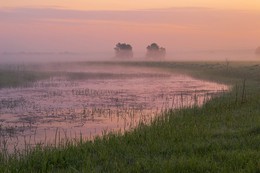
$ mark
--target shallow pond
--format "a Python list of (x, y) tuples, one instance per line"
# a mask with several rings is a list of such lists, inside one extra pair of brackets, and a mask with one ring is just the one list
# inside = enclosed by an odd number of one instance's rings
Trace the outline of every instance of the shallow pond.
[(0, 136), (1, 148), (22, 148), (26, 145), (28, 146), (38, 144), (53, 144), (59, 142), (64, 139), (79, 139), (80, 136), (86, 139), (90, 139), (105, 132), (116, 131), (124, 131), (133, 128), (141, 122), (148, 123), (156, 116), (160, 116), (162, 112), (170, 108), (181, 108), (194, 105), (194, 104), (201, 105), (213, 96), (226, 91), (228, 86), (199, 80), (184, 75), (172, 73), (165, 71), (146, 68), (124, 67), (112, 66), (109, 68), (102, 66), (86, 66), (83, 68), (45, 68), (45, 70), (52, 71), (58, 71), (62, 73), (47, 80), (38, 81), (27, 87), (0, 89)]

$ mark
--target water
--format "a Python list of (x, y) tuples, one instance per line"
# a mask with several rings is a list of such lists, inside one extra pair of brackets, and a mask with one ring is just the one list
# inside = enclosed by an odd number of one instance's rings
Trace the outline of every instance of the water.
[(94, 137), (105, 132), (130, 130), (137, 126), (140, 122), (149, 123), (155, 116), (160, 116), (163, 111), (170, 108), (176, 109), (194, 105), (194, 104), (201, 105), (212, 97), (227, 90), (229, 86), (199, 80), (183, 75), (170, 73), (165, 71), (146, 68), (123, 67), (113, 66), (109, 68), (102, 66), (84, 66), (86, 67), (67, 68), (45, 67), (44, 70), (53, 71), (62, 71), (64, 75), (54, 76), (47, 80), (42, 80), (34, 83), (28, 87), (0, 89), (0, 132), (1, 148), (8, 146), (9, 149), (18, 148), (24, 148), (26, 140), (26, 145), (44, 144), (43, 145), (56, 143), (58, 139), (79, 139), (79, 137), (90, 140)]

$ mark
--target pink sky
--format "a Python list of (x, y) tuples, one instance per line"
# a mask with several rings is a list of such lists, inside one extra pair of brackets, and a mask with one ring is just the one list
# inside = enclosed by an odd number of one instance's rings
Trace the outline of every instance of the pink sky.
[(75, 1), (67, 0), (25, 0), (7, 0), (1, 2), (0, 6), (6, 8), (29, 7), (38, 7), (47, 6), (78, 10), (122, 10), (145, 9), (165, 8), (178, 7), (202, 7), (224, 9), (250, 10), (260, 10), (260, 0), (251, 0), (247, 1), (243, 0), (188, 0), (159, 0), (161, 1), (155, 0), (125, 0), (95, 0), (97, 1), (89, 0), (79, 0)]
[(166, 48), (168, 52), (230, 49), (234, 50), (247, 49), (253, 49), (260, 45), (260, 2), (251, 0), (248, 4), (242, 1), (206, 1), (202, 0), (196, 1), (189, 0), (172, 2), (167, 0), (157, 1), (142, 0), (137, 2), (133, 1), (119, 1), (115, 0), (105, 1), (77, 1), (77, 3), (67, 0), (60, 3), (56, 0), (37, 1), (23, 0), (19, 1), (9, 0), (11, 1), (1, 2), (0, 11), (0, 52), (17, 52), (21, 51), (42, 52), (57, 52), (61, 51), (80, 52), (113, 52), (113, 48), (117, 42), (124, 42), (132, 44), (136, 52), (145, 53), (146, 46), (152, 42), (156, 42), (160, 45)]

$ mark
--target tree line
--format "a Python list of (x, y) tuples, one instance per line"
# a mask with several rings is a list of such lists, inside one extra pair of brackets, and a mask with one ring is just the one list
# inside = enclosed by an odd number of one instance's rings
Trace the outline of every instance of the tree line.
[[(164, 58), (166, 54), (166, 49), (164, 47), (160, 47), (157, 43), (152, 43), (146, 47), (146, 58), (159, 59)], [(120, 58), (132, 58), (133, 56), (133, 48), (130, 44), (124, 43), (117, 43), (115, 49), (114, 47), (115, 53), (115, 57)]]

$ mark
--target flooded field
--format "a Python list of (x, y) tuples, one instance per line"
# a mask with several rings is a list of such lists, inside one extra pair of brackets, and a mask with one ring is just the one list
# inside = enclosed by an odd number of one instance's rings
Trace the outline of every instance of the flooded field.
[(227, 90), (227, 86), (210, 82), (202, 81), (180, 74), (176, 74), (161, 70), (149, 68), (143, 68), (111, 66), (107, 67), (95, 65), (87, 66), (88, 65), (74, 68), (50, 67), (39, 68), (38, 70), (46, 70), (52, 72), (57, 72), (57, 74), (48, 79), (38, 81), (24, 87), (0, 89), (0, 148), (7, 148), (8, 150), (19, 149), (37, 144), (45, 145), (50, 144), (55, 145), (64, 140), (73, 140), (81, 138), (86, 139), (93, 139), (93, 137), (109, 132), (130, 130), (140, 123), (149, 123), (154, 117), (159, 116), (166, 110), (171, 108), (175, 109), (195, 105), (201, 105), (212, 97)]

